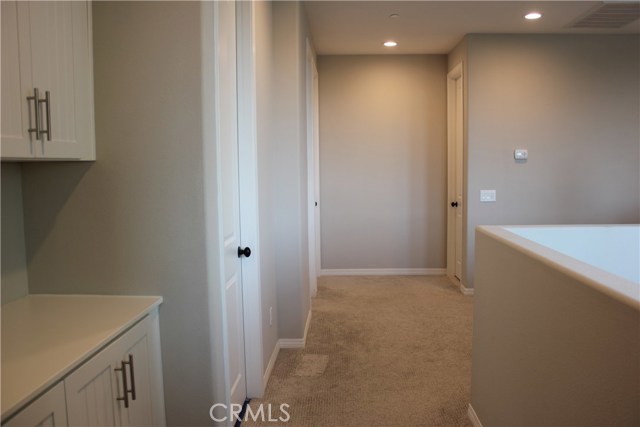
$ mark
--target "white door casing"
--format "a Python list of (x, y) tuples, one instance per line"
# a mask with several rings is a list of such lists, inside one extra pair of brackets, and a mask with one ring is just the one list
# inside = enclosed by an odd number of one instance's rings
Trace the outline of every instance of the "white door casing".
[(462, 285), (463, 255), (463, 241), (464, 201), (463, 193), (464, 189), (464, 166), (463, 162), (464, 154), (464, 123), (463, 64), (459, 63), (447, 74), (448, 134), (448, 204), (447, 273), (449, 277)]

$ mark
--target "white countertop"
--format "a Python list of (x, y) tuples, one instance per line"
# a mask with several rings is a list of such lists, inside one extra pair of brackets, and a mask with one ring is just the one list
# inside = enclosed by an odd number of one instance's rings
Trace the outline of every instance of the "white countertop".
[(162, 297), (136, 296), (49, 295), (30, 295), (1, 307), (2, 332), (1, 339), (1, 411), (3, 420), (64, 376), (162, 303)]

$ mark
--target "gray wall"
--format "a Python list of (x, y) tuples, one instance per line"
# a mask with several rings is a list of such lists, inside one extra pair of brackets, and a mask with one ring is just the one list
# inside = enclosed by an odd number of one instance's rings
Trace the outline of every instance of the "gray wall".
[(302, 6), (299, 2), (274, 2), (272, 7), (273, 17), (273, 44), (274, 48), (273, 95), (271, 105), (274, 110), (273, 130), (274, 139), (272, 149), (274, 191), (272, 205), (275, 210), (274, 244), (277, 286), (279, 334), (280, 338), (303, 338), (306, 320), (310, 309), (308, 262), (307, 213), (306, 88), (306, 39), (308, 32)]
[[(473, 286), (475, 229), (477, 225), (516, 224), (640, 223), (640, 136), (639, 132), (640, 100), (639, 36), (491, 35), (469, 35), (468, 40), (468, 161), (467, 176), (468, 194), (466, 287)], [(479, 203), (479, 189), (497, 189), (497, 203)], [(513, 158), (514, 148), (529, 149), (529, 161), (517, 164)]]
[(33, 293), (139, 294), (162, 295), (165, 301), (160, 310), (167, 421), (170, 425), (210, 425), (208, 411), (214, 400), (211, 359), (206, 261), (202, 148), (200, 4), (192, 2), (95, 2), (93, 6), (96, 135), (98, 160), (94, 163), (47, 163), (23, 165), (23, 194), (30, 289)]
[(1, 299), (3, 304), (13, 301), (28, 294), (28, 279), (26, 261), (26, 255), (24, 234), (21, 166), (17, 163), (2, 163), (0, 168), (1, 174), (1, 228), (0, 232), (1, 238), (1, 270)]
[(320, 99), (320, 158), (322, 249), (322, 269), (408, 268), (444, 268), (446, 264), (446, 88), (447, 57), (438, 55), (378, 55), (374, 56), (320, 56), (318, 63)]
[[(272, 103), (276, 94), (273, 87), (274, 70), (272, 32), (272, 7), (270, 2), (257, 2), (255, 6), (256, 56), (256, 68), (257, 126), (259, 201), (259, 212), (260, 264), (263, 330), (263, 365), (266, 370), (270, 358), (278, 340), (278, 317), (276, 267), (275, 263), (276, 257), (274, 229), (277, 214), (274, 202), (274, 166), (275, 159), (272, 148), (273, 142), (273, 131), (272, 124), (274, 117)], [(273, 322), (270, 326), (270, 307), (273, 311)]]

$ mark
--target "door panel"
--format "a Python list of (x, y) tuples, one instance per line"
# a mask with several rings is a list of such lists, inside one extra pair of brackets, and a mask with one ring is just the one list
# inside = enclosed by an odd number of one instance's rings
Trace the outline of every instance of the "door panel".
[(1, 86), (1, 103), (0, 107), (1, 121), (1, 141), (2, 157), (7, 158), (28, 158), (33, 156), (34, 147), (27, 129), (36, 125), (29, 122), (30, 114), (34, 114), (33, 102), (31, 105), (31, 110), (26, 98), (33, 95), (30, 49), (30, 43), (28, 4), (11, 1), (1, 1), (1, 46), (2, 58), (0, 62), (2, 79)]
[(218, 13), (218, 84), (219, 102), (217, 127), (220, 150), (220, 182), (222, 197), (222, 231), (224, 246), (223, 274), (226, 327), (226, 380), (231, 404), (242, 404), (246, 397), (243, 313), (241, 265), (237, 248), (241, 246), (240, 233), (238, 150), (237, 111), (236, 39), (236, 6), (234, 2), (216, 2)]
[(87, 23), (88, 6), (86, 2), (54, 1), (56, 2), (29, 2), (29, 9), (32, 37), (31, 41), (33, 77), (33, 85), (41, 90), (40, 98), (44, 99), (45, 91), (50, 91), (50, 123), (47, 119), (45, 103), (39, 105), (44, 128), (51, 127), (51, 139), (37, 142), (37, 153), (38, 157), (72, 159), (86, 157), (87, 140), (91, 138), (91, 127), (92, 119), (90, 110), (87, 106), (91, 105), (91, 68), (88, 42), (89, 38), (89, 29)]
[(87, 427), (100, 426), (120, 426), (119, 421), (115, 415), (116, 408), (114, 396), (122, 394), (122, 387), (118, 390), (114, 373), (114, 366), (115, 353), (111, 351), (103, 351), (79, 368), (65, 379), (65, 390), (67, 405), (69, 426), (83, 426)]
[(455, 141), (455, 190), (456, 200), (458, 204), (456, 211), (455, 228), (455, 275), (460, 281), (462, 277), (462, 245), (463, 203), (463, 93), (462, 76), (456, 80), (456, 86), (455, 126), (456, 130)]
[(67, 427), (67, 415), (63, 382), (59, 382), (58, 384), (37, 399), (9, 420), (2, 425), (6, 427)]

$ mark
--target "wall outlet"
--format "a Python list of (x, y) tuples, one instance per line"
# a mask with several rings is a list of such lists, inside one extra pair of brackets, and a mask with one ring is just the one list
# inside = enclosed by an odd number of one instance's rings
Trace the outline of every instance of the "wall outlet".
[(272, 326), (273, 324), (273, 309), (271, 306), (269, 309), (269, 325)]
[(480, 202), (496, 202), (496, 190), (480, 190)]

